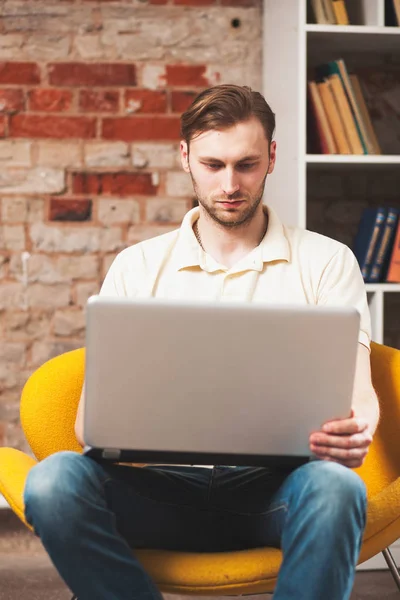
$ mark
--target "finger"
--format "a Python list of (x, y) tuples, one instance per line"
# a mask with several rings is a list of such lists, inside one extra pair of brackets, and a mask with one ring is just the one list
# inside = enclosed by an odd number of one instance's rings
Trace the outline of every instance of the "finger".
[(332, 421), (325, 423), (322, 428), (323, 432), (339, 435), (343, 434), (347, 434), (358, 433), (366, 430), (368, 426), (367, 420), (360, 418), (355, 418)]
[(311, 445), (310, 450), (320, 458), (326, 458), (328, 457), (340, 460), (341, 461), (349, 461), (359, 459), (366, 456), (367, 452), (367, 448), (360, 448), (344, 449), (326, 446), (317, 446)]
[(330, 435), (322, 433), (313, 434), (310, 438), (310, 443), (311, 443), (317, 446), (325, 446), (343, 448), (359, 448), (368, 447), (372, 441), (372, 434), (367, 430), (361, 433), (350, 435)]

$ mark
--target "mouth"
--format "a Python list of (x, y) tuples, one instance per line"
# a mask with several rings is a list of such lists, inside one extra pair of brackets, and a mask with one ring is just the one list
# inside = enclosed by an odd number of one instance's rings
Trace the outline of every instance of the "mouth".
[(221, 201), (217, 203), (221, 205), (225, 208), (236, 208), (242, 205), (244, 202), (243, 200), (240, 200), (236, 201)]

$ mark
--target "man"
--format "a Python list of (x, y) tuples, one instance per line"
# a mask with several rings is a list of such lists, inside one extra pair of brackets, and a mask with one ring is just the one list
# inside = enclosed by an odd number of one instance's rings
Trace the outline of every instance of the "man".
[[(105, 279), (100, 293), (106, 295), (245, 300), (249, 302), (352, 305), (362, 313), (351, 417), (325, 424), (322, 431), (310, 435), (310, 449), (319, 458), (291, 471), (282, 469), (147, 465), (143, 466), (103, 465), (73, 452), (61, 452), (46, 459), (30, 471), (25, 491), (26, 515), (63, 578), (80, 600), (114, 600), (160, 598), (157, 588), (129, 549), (135, 547), (193, 551), (224, 551), (266, 546), (282, 547), (284, 557), (273, 599), (344, 600), (350, 596), (365, 523), (366, 501), (364, 483), (352, 469), (363, 463), (379, 418), (378, 402), (371, 381), (369, 346), (370, 326), (365, 287), (355, 258), (350, 249), (336, 241), (302, 229), (284, 227), (274, 211), (261, 203), (266, 177), (275, 169), (276, 144), (272, 139), (276, 118), (262, 95), (244, 87), (221, 85), (202, 92), (182, 117), (181, 157), (183, 168), (191, 177), (199, 206), (187, 214), (180, 229), (125, 249), (116, 258)], [(76, 422), (76, 434), (82, 445), (82, 398)]]

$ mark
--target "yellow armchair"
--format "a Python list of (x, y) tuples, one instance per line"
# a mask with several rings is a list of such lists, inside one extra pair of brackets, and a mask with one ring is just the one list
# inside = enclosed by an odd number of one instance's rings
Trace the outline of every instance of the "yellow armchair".
[[(372, 371), (374, 385), (380, 399), (381, 419), (367, 458), (362, 467), (356, 470), (367, 485), (368, 497), (367, 526), (358, 563), (365, 561), (382, 551), (400, 590), (400, 580), (396, 566), (387, 547), (400, 537), (400, 351), (389, 347), (372, 343)], [(273, 548), (262, 548), (237, 552), (217, 553), (189, 553), (151, 550), (137, 551), (136, 555), (162, 591), (172, 593), (207, 595), (234, 595), (273, 592), (282, 558), (281, 551)], [(53, 358), (39, 368), (28, 380), (22, 392), (20, 413), (24, 433), (38, 462), (53, 453), (63, 450), (82, 451), (74, 435), (74, 422), (84, 377), (84, 349), (79, 349)], [(15, 449), (9, 448), (0, 448), (0, 491), (21, 520), (27, 525), (24, 515), (23, 490), (28, 472), (36, 464), (36, 460)]]

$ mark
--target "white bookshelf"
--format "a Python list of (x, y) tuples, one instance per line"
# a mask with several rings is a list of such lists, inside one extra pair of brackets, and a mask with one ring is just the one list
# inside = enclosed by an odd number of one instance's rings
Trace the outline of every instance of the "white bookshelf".
[[(355, 156), (307, 154), (307, 69), (322, 63), (355, 54), (362, 57), (366, 52), (369, 56), (400, 53), (400, 27), (385, 27), (384, 0), (348, 0), (346, 4), (351, 21), (358, 24), (348, 26), (307, 24), (307, 0), (264, 0), (263, 31), (263, 93), (276, 114), (277, 122), (276, 136), (277, 146), (277, 161), (274, 173), (266, 180), (265, 201), (277, 211), (283, 221), (289, 225), (307, 227), (307, 181), (309, 175), (319, 169), (351, 172), (363, 169), (374, 169), (378, 174), (389, 169), (400, 169), (400, 146), (398, 155), (377, 155)], [(384, 337), (384, 302), (386, 294), (400, 293), (400, 284), (366, 284), (372, 324), (372, 338), (382, 344)], [(383, 557), (379, 556), (359, 567), (364, 569), (387, 568)], [(395, 558), (400, 565), (400, 544), (396, 543), (391, 549)]]

